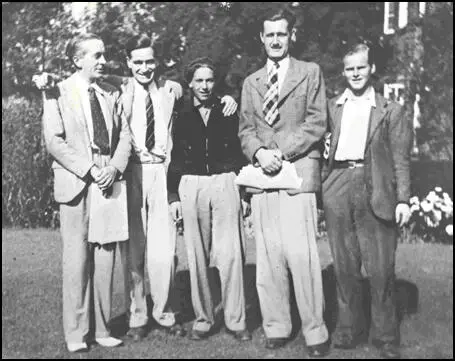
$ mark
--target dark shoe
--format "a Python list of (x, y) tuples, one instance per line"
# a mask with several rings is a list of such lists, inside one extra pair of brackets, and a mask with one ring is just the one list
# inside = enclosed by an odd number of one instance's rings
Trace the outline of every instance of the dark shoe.
[(398, 345), (392, 342), (386, 342), (378, 340), (372, 340), (373, 345), (380, 350), (380, 356), (385, 359), (399, 359), (402, 357), (401, 356)]
[(226, 332), (231, 335), (237, 340), (242, 342), (246, 341), (250, 341), (252, 338), (252, 336), (250, 332), (246, 329), (237, 331), (233, 331), (229, 329), (226, 328)]
[(126, 335), (131, 338), (136, 342), (141, 340), (146, 336), (147, 332), (146, 328), (143, 326), (139, 327), (131, 327), (128, 331)]
[(284, 346), (288, 340), (287, 338), (268, 338), (266, 339), (265, 348), (270, 349), (276, 349), (280, 348)]
[(308, 355), (312, 358), (320, 358), (326, 356), (328, 353), (330, 348), (330, 344), (328, 340), (326, 342), (319, 344), (308, 346), (307, 347)]
[(186, 331), (182, 325), (177, 323), (170, 327), (159, 325), (158, 324), (158, 329), (165, 332), (170, 335), (175, 336), (183, 337), (186, 335)]
[(190, 340), (197, 341), (203, 340), (209, 337), (209, 332), (205, 332), (196, 330), (191, 330), (189, 334), (189, 336)]
[(365, 342), (367, 342), (366, 341), (365, 337), (361, 336), (354, 337), (348, 334), (344, 333), (345, 334), (339, 334), (338, 336), (334, 337), (333, 342), (335, 348), (348, 350), (349, 349), (354, 349), (359, 345)]

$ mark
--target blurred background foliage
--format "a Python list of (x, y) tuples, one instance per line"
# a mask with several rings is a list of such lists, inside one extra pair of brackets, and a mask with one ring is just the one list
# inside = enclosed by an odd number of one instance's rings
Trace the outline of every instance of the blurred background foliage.
[[(414, 56), (406, 41), (383, 35), (384, 2), (345, 2), (341, 3), (305, 2), (98, 2), (96, 8), (77, 21), (72, 16), (70, 2), (2, 2), (2, 224), (20, 226), (50, 226), (55, 220), (55, 205), (52, 200), (52, 177), (49, 157), (43, 146), (41, 138), (41, 100), (39, 92), (31, 86), (31, 76), (44, 70), (58, 74), (63, 78), (71, 73), (70, 65), (64, 54), (66, 43), (73, 35), (81, 31), (90, 31), (101, 35), (106, 45), (109, 73), (128, 76), (123, 45), (132, 34), (144, 32), (155, 39), (159, 56), (163, 65), (163, 76), (179, 81), (185, 86), (183, 79), (183, 67), (192, 59), (199, 56), (211, 56), (218, 65), (219, 75), (218, 92), (233, 94), (238, 99), (244, 78), (263, 65), (265, 58), (259, 36), (261, 15), (270, 8), (286, 6), (297, 15), (297, 40), (291, 52), (297, 58), (318, 63), (323, 71), (327, 87), (327, 96), (332, 97), (344, 89), (341, 58), (346, 47), (360, 40), (368, 40), (376, 51), (377, 72), (376, 87), (382, 94), (382, 86), (392, 75), (403, 74), (411, 78), (408, 99), (414, 99), (414, 93), (422, 94), (422, 126), (418, 134), (422, 160), (453, 160), (453, 3), (443, 2), (418, 23), (409, 25), (404, 31), (412, 31), (413, 26), (421, 29), (424, 49), (424, 72), (411, 71), (408, 60)], [(415, 188), (427, 193), (435, 184)], [(442, 184), (452, 182), (441, 179)]]

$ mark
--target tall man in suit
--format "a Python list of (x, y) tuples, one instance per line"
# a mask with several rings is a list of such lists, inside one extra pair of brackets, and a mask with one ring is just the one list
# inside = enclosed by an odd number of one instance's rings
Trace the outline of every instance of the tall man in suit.
[(193, 340), (200, 340), (208, 336), (215, 322), (214, 306), (209, 284), (208, 269), (210, 265), (218, 268), (220, 276), (225, 325), (235, 338), (241, 341), (247, 341), (252, 338), (246, 327), (245, 302), (243, 286), (243, 261), (242, 256), (243, 232), (242, 215), (239, 189), (234, 182), (236, 174), (245, 162), (237, 135), (238, 127), (238, 118), (236, 114), (227, 117), (223, 116), (221, 100), (213, 94), (216, 72), (213, 62), (208, 58), (198, 58), (189, 64), (186, 70), (186, 77), (191, 90), (191, 95), (185, 98), (182, 111), (176, 121), (174, 131), (174, 145), (168, 176), (168, 188), (171, 211), (175, 220), (183, 217), (184, 234), (190, 274), (192, 303), (196, 318), (189, 337)]
[(410, 218), (410, 209), (407, 203), (410, 196), (410, 160), (413, 132), (411, 119), (405, 119), (401, 105), (385, 99), (371, 87), (371, 77), (376, 69), (371, 51), (366, 44), (358, 44), (351, 48), (343, 58), (344, 66), (343, 74), (349, 87), (339, 96), (329, 101), (329, 115), (330, 147), (328, 152), (327, 173), (323, 185), (323, 198), (326, 221), (337, 281), (337, 293), (339, 309), (339, 320), (333, 339), (335, 347), (346, 349), (354, 348), (363, 341), (367, 332), (364, 325), (361, 279), (361, 265), (365, 269), (371, 285), (371, 334), (373, 343), (381, 350), (381, 356), (385, 358), (400, 358), (398, 347), (399, 333), (395, 307), (394, 280), (395, 253), (397, 244), (397, 224), (402, 227)]
[[(70, 41), (67, 48), (67, 54), (77, 70), (72, 76), (60, 83), (46, 94), (44, 102), (43, 129), (47, 149), (54, 159), (54, 198), (60, 205), (61, 234), (63, 241), (63, 322), (65, 338), (69, 352), (84, 351), (88, 350), (86, 340), (89, 329), (94, 328), (96, 341), (102, 346), (111, 347), (120, 345), (122, 341), (111, 336), (107, 326), (111, 311), (112, 280), (114, 264), (115, 243), (108, 243), (98, 247), (89, 244), (87, 240), (90, 206), (90, 185), (95, 182), (105, 193), (125, 170), (131, 149), (129, 126), (120, 118), (118, 106), (119, 92), (111, 86), (98, 81), (104, 70), (105, 62), (103, 41), (94, 34), (78, 35)], [(89, 325), (91, 311), (94, 313), (95, 325)]]
[(302, 331), (311, 357), (324, 356), (328, 351), (328, 332), (323, 320), (323, 295), (321, 270), (316, 241), (317, 222), (316, 193), (320, 188), (320, 155), (319, 145), (327, 125), (325, 86), (321, 71), (317, 64), (297, 60), (289, 55), (290, 44), (295, 38), (295, 17), (286, 10), (280, 10), (267, 15), (262, 22), (260, 36), (268, 58), (265, 66), (246, 78), (243, 86), (239, 130), (239, 135), (244, 153), (253, 164), (258, 164), (266, 174), (272, 175), (280, 171), (283, 159), (293, 163), (302, 182), (300, 189), (295, 191), (275, 190), (254, 194), (251, 201), (257, 252), (257, 288), (263, 319), (263, 327), (267, 338), (266, 347), (273, 349), (284, 345), (291, 333), (290, 294), (288, 270), (292, 275), (297, 304), (302, 322)]

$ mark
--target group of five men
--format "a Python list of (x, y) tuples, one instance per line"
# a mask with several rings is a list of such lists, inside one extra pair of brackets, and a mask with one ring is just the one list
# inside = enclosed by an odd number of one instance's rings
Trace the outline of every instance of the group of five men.
[[(329, 334), (323, 319), (324, 300), (321, 271), (316, 240), (317, 226), (316, 193), (322, 190), (328, 232), (337, 280), (339, 320), (332, 342), (339, 348), (355, 348), (368, 332), (361, 318), (361, 265), (365, 268), (372, 286), (372, 340), (386, 358), (398, 358), (398, 325), (395, 313), (394, 288), (394, 266), (398, 224), (403, 225), (409, 218), (409, 156), (412, 143), (412, 127), (397, 104), (385, 100), (371, 87), (371, 75), (376, 71), (372, 56), (367, 45), (359, 44), (344, 56), (344, 72), (348, 87), (342, 95), (327, 103), (323, 76), (318, 64), (297, 60), (288, 54), (295, 37), (295, 17), (284, 9), (267, 15), (261, 23), (260, 36), (268, 58), (265, 66), (245, 79), (242, 91), (240, 115), (235, 114), (236, 104), (231, 97), (220, 98), (215, 95), (216, 69), (210, 58), (198, 58), (187, 66), (185, 76), (192, 94), (182, 97), (179, 83), (160, 80), (152, 43), (146, 35), (135, 36), (126, 44), (127, 64), (134, 77), (122, 79), (114, 86), (102, 80), (105, 62), (103, 41), (94, 34), (79, 35), (70, 42), (66, 52), (77, 69), (72, 76), (45, 93), (43, 124), (47, 148), (54, 158), (55, 198), (60, 204), (61, 231), (63, 242), (63, 324), (68, 350), (74, 352), (87, 350), (87, 334), (93, 328), (96, 342), (105, 347), (119, 346), (123, 341), (110, 335), (107, 324), (110, 318), (115, 243), (88, 244), (87, 237), (92, 186), (97, 186), (107, 194), (116, 180), (125, 179), (127, 186), (129, 241), (119, 243), (125, 271), (125, 289), (129, 318), (128, 336), (140, 341), (146, 334), (148, 320), (144, 279), (144, 266), (146, 258), (153, 304), (152, 317), (173, 335), (185, 333), (168, 304), (175, 271), (175, 222), (183, 221), (195, 321), (190, 332), (190, 339), (199, 340), (209, 337), (215, 322), (214, 307), (209, 284), (208, 266), (217, 267), (220, 274), (222, 303), (227, 331), (242, 342), (252, 339), (247, 327), (243, 279), (244, 244), (241, 193), (234, 180), (241, 167), (250, 162), (271, 176), (280, 172), (284, 160), (292, 163), (302, 181), (299, 189), (249, 189), (256, 246), (257, 287), (267, 348), (273, 349), (284, 346), (291, 334), (290, 290), (289, 277), (291, 273), (304, 338), (311, 357), (324, 357), (329, 351)], [(93, 306), (95, 325), (89, 325), (89, 314)]]

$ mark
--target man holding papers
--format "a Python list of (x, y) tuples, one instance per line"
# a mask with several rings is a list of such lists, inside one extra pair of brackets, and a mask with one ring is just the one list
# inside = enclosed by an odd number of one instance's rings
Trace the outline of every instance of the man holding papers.
[(301, 61), (289, 56), (290, 41), (295, 39), (294, 16), (284, 10), (268, 14), (261, 23), (260, 38), (265, 47), (268, 59), (264, 67), (246, 78), (243, 86), (239, 127), (239, 135), (244, 153), (251, 162), (260, 166), (264, 173), (272, 175), (282, 171), (284, 161), (290, 162), (301, 179), (300, 186), (295, 189), (270, 189), (252, 196), (253, 225), (257, 246), (257, 288), (263, 319), (263, 326), (266, 337), (266, 348), (274, 349), (283, 346), (291, 334), (291, 322), (288, 271), (292, 274), (297, 304), (302, 322), (302, 330), (310, 357), (321, 357), (328, 353), (328, 332), (323, 320), (323, 295), (321, 271), (316, 240), (317, 221), (316, 192), (320, 190), (320, 153), (319, 146), (327, 125), (325, 86), (320, 68), (317, 64)]

